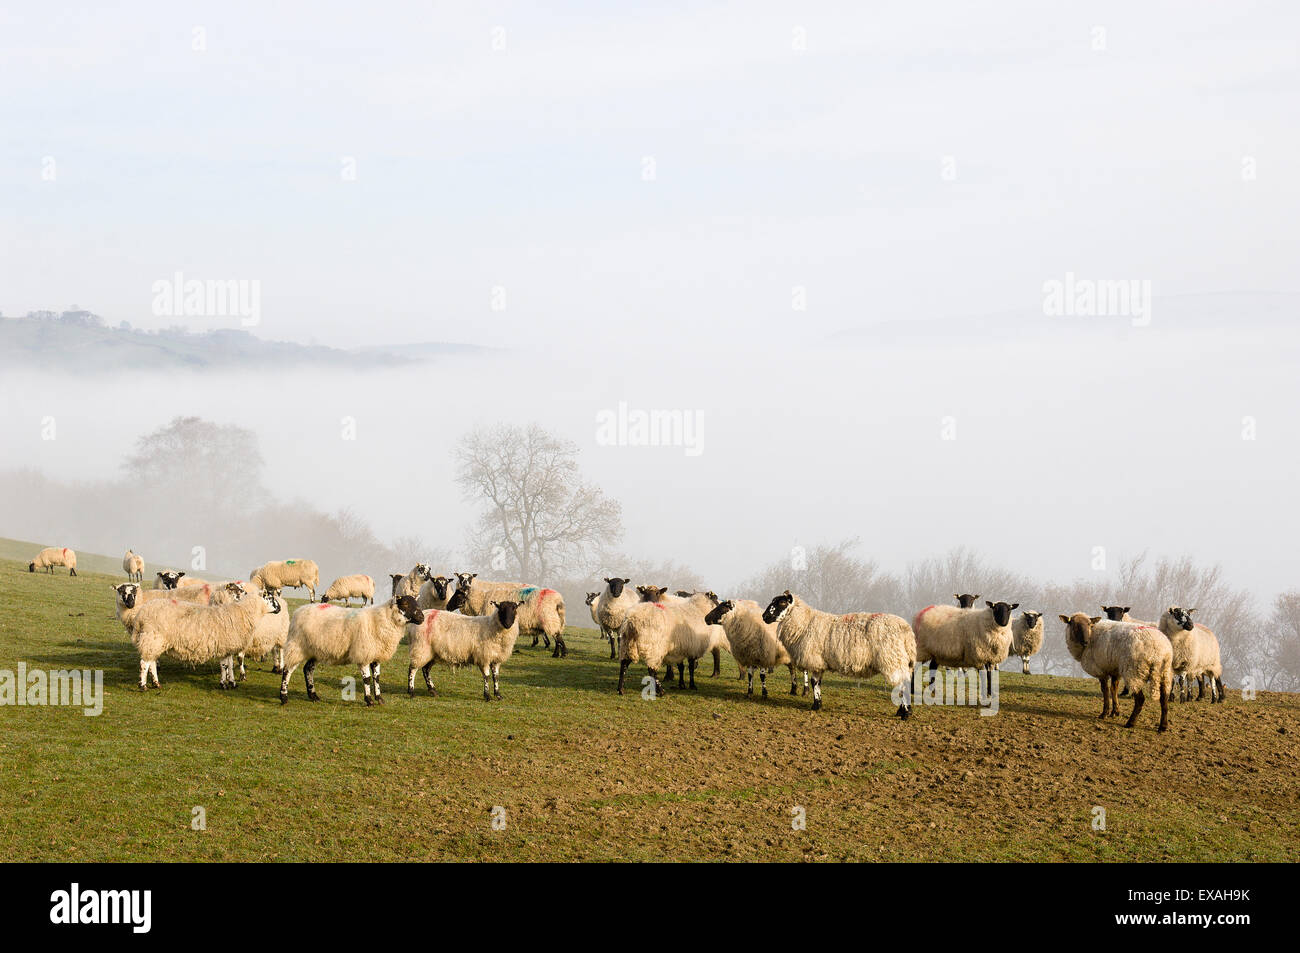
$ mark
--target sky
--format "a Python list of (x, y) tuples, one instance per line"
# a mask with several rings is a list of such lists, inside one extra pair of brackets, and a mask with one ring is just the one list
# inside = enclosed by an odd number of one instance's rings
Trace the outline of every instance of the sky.
[[(138, 381), (140, 433), (182, 411), (256, 423), (278, 483), (322, 506), (354, 505), (387, 535), (412, 530), (454, 542), (471, 516), (451, 482), (446, 449), (469, 422), (538, 421), (580, 443), (585, 471), (624, 503), (627, 551), (678, 559), (705, 573), (733, 580), (795, 546), (855, 536), (888, 567), (966, 544), (1023, 571), (1069, 577), (1088, 572), (1092, 546), (1221, 560), (1242, 584), (1276, 592), (1293, 577), (1271, 534), (1300, 528), (1293, 513), (1300, 190), (1300, 8), (1284, 3), (823, 4), (787, 3), (656, 4), (644, 10), (597, 4), (313, 4), (309, 9), (231, 2), (184, 6), (145, 2), (118, 9), (12, 2), (0, 14), (0, 312), (81, 307), (134, 326), (238, 327), (239, 317), (153, 314), (153, 283), (173, 277), (260, 282), (260, 337), (341, 346), (451, 340), (508, 349), (500, 359), (376, 376), (243, 381), (214, 377)], [(94, 450), (91, 470), (115, 467), (118, 407), (68, 399), (60, 411), (86, 443), (37, 446), (29, 442), (41, 374), (4, 383), (6, 460), (62, 467)], [(705, 450), (601, 445), (592, 421), (619, 405), (702, 414)], [(1067, 277), (1148, 283), (1151, 314), (1060, 318), (1044, 313), (1044, 283)], [(376, 448), (414, 422), (429, 446), (406, 464), (335, 445), (340, 415), (371, 421)], [(306, 413), (291, 420), (264, 412), (291, 387)], [(397, 501), (415, 479), (432, 504), (414, 514)], [(384, 406), (427, 404), (430, 414), (391, 415)]]

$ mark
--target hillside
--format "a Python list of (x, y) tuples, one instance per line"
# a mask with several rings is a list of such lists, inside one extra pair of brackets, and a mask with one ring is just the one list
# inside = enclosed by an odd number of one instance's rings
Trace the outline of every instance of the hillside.
[(485, 350), (468, 345), (432, 342), (399, 347), (373, 346), (349, 350), (266, 340), (244, 329), (223, 329), (191, 334), (179, 329), (152, 332), (55, 319), (0, 317), (0, 367), (29, 367), (43, 371), (60, 370), (111, 372), (138, 368), (156, 370), (172, 368), (197, 370), (274, 365), (278, 367), (367, 367), (419, 362), (444, 356)]
[[(783, 692), (784, 672), (772, 676), (772, 698), (747, 698), (726, 656), (723, 676), (654, 702), (641, 699), (639, 665), (625, 697), (614, 694), (617, 669), (593, 630), (570, 628), (571, 657), (560, 661), (523, 643), (502, 669), (503, 701), (484, 704), (478, 672), (436, 670), (439, 697), (405, 695), (406, 648), (383, 667), (387, 704), (374, 709), (340, 698), (341, 667), (317, 671), (322, 702), (309, 704), (296, 673), (288, 706), (278, 704), (278, 678), (259, 662), (236, 692), (218, 691), (215, 663), (192, 669), (163, 659), (160, 691), (136, 692), (137, 660), (113, 614), (109, 584), (123, 581), (116, 557), (80, 556), (81, 576), (28, 574), (29, 545), (0, 540), (0, 670), (91, 668), (104, 672), (103, 714), (87, 718), (79, 708), (1, 707), (0, 849), (9, 860), (709, 860), (1300, 860), (1300, 695), (1265, 694), (1247, 703), (1233, 690), (1226, 705), (1174, 705), (1168, 734), (1157, 735), (1154, 705), (1131, 731), (1097, 720), (1098, 690), (1091, 680), (1003, 674), (999, 714), (984, 718), (970, 708), (921, 707), (910, 722), (897, 721), (882, 682), (827, 678), (823, 712)], [(190, 828), (195, 807), (205, 810), (206, 830)], [(795, 808), (806, 811), (806, 830), (792, 829)], [(1093, 830), (1096, 807), (1105, 808), (1105, 831)], [(492, 829), (493, 808), (503, 809), (504, 829)], [(578, 605), (569, 620), (587, 619)]]

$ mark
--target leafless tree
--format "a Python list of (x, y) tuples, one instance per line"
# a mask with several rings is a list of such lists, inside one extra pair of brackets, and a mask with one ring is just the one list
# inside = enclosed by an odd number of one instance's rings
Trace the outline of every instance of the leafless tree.
[(456, 451), (458, 482), (468, 500), (481, 503), (484, 508), (467, 541), (471, 562), (527, 580), (542, 579), (557, 571), (575, 571), (590, 565), (602, 549), (622, 536), (621, 506), (598, 488), (582, 480), (577, 466), (577, 447), (534, 424), (527, 427), (500, 425), (476, 430), (463, 437)]
[(847, 539), (836, 545), (819, 545), (810, 550), (795, 546), (787, 557), (772, 563), (737, 587), (741, 598), (751, 598), (765, 606), (773, 597), (788, 588), (815, 608), (836, 613), (865, 610), (882, 610), (886, 607), (899, 605), (903, 599), (902, 589), (896, 577), (882, 572), (874, 562), (853, 556), (853, 551), (858, 545), (858, 539)]

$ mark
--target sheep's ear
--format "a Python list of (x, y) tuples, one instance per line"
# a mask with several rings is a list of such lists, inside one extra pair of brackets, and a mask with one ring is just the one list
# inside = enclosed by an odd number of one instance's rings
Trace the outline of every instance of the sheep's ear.
[(1132, 607), (1123, 607), (1123, 612), (1126, 613), (1130, 612)]
[(1018, 608), (1019, 604), (1020, 603), (1014, 603), (1009, 607), (1013, 610), (1017, 608)]
[(792, 599), (792, 594), (790, 590), (788, 589), (784, 591), (783, 595), (787, 597), (791, 597)]
[(1094, 626), (1100, 621), (1102, 617), (1091, 617), (1090, 621)]
[(178, 579), (186, 575), (185, 571), (180, 571), (176, 573), (176, 575)]
[(1190, 608), (1186, 610), (1186, 611), (1189, 616), (1193, 613), (1197, 611), (1196, 608)]
[(994, 604), (990, 601), (986, 600), (986, 606), (991, 609), (994, 608)]
[(1071, 621), (1070, 618), (1063, 614), (1059, 614), (1060, 621), (1068, 625)]

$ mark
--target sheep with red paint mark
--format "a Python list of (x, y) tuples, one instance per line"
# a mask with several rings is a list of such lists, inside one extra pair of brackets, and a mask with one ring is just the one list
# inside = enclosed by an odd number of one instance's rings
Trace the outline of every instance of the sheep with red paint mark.
[(554, 642), (553, 658), (567, 657), (567, 646), (563, 635), (566, 622), (566, 610), (563, 597), (557, 590), (535, 586), (514, 586), (493, 584), (492, 599), (484, 605), (485, 611), (475, 612), (471, 609), (476, 593), (473, 584), (468, 588), (458, 585), (447, 605), (448, 611), (459, 611), (468, 616), (488, 615), (493, 610), (492, 603), (511, 601), (518, 602), (518, 620), (520, 636), (533, 636), (532, 646), (536, 647), (540, 636), (548, 647)]
[(30, 563), (28, 569), (29, 573), (33, 573), (38, 569), (46, 570), (49, 574), (53, 575), (55, 567), (65, 567), (69, 569), (69, 575), (75, 577), (77, 561), (76, 553), (72, 549), (56, 547), (49, 547), (40, 551)]
[(435, 663), (443, 663), (454, 667), (472, 663), (483, 675), (483, 701), (502, 698), (499, 682), (500, 665), (510, 658), (520, 633), (518, 618), (519, 604), (511, 599), (489, 604), (489, 613), (481, 616), (467, 616), (451, 610), (429, 610), (421, 622), (406, 625), (410, 654), (408, 673), (408, 694), (413, 697), (415, 672), (420, 669), (430, 695), (437, 695), (429, 672)]
[(664, 690), (658, 676), (660, 664), (667, 664), (670, 676), (673, 663), (679, 665), (679, 687), (685, 687), (684, 670), (689, 663), (691, 688), (696, 688), (694, 678), (696, 663), (715, 643), (720, 626), (707, 623), (704, 618), (719, 602), (711, 593), (696, 593), (686, 598), (664, 598), (665, 589), (651, 587), (642, 594), (651, 597), (629, 611), (619, 632), (620, 658), (618, 693), (622, 695), (627, 668), (635, 661), (644, 660), (657, 693), (663, 696)]

